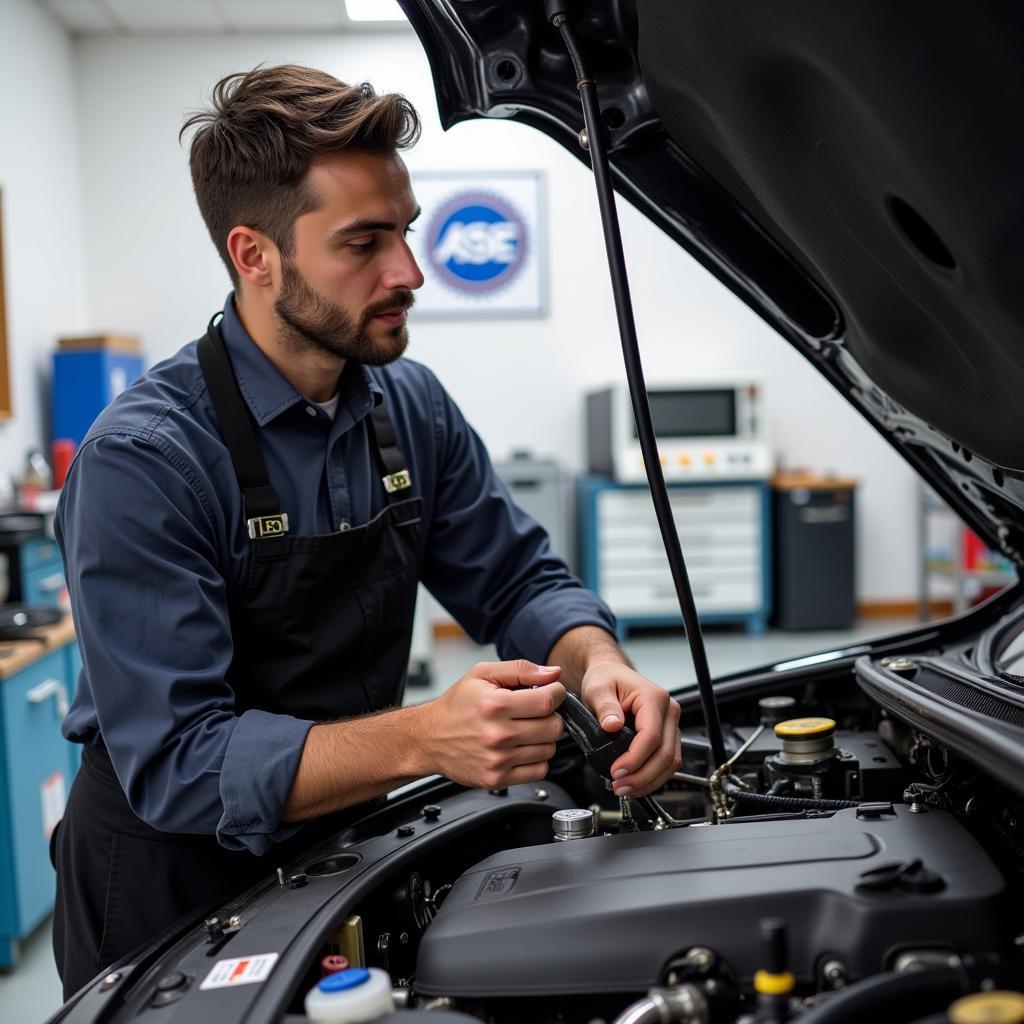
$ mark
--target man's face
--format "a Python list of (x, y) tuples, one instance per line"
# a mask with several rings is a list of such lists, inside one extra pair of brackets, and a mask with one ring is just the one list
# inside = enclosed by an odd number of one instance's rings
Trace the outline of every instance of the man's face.
[(281, 283), (275, 306), (286, 342), (301, 349), (312, 348), (370, 365), (384, 365), (399, 357), (407, 346), (406, 312), (413, 302), (413, 290), (421, 286), (424, 279), (405, 238), (418, 211), (404, 163), (397, 155), (384, 156), (356, 153), (317, 159), (307, 173), (307, 183), (319, 200), (318, 208), (295, 219), (291, 256), (281, 255)]

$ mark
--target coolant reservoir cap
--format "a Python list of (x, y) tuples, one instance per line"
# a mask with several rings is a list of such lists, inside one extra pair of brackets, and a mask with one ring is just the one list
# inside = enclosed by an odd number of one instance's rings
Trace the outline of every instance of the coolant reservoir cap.
[(327, 976), (320, 981), (317, 987), (322, 992), (340, 992), (356, 988), (366, 983), (370, 978), (369, 970), (362, 968), (351, 968)]
[(954, 1024), (1021, 1024), (1024, 1020), (1024, 993), (1010, 991), (992, 991), (972, 994), (961, 998), (950, 1005), (947, 1012), (949, 1020)]
[(325, 977), (305, 995), (304, 1005), (308, 1021), (334, 1024), (367, 1024), (372, 1021), (377, 1021), (395, 1009), (390, 975), (379, 967), (351, 968)]
[(804, 738), (823, 737), (832, 733), (836, 727), (836, 723), (833, 719), (822, 717), (806, 717), (783, 721), (774, 726), (774, 733), (781, 738), (800, 739)]

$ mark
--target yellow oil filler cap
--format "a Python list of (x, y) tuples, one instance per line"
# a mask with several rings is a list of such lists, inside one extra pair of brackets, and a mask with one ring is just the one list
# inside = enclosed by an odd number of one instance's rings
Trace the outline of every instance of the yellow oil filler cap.
[(774, 733), (781, 739), (807, 739), (826, 736), (835, 730), (836, 722), (832, 719), (824, 717), (807, 717), (803, 718), (791, 719), (775, 724)]
[(832, 760), (837, 754), (834, 739), (836, 723), (833, 719), (824, 717), (807, 717), (786, 720), (774, 725), (774, 732), (782, 743), (782, 749), (779, 759), (781, 763), (805, 769)]
[(991, 991), (973, 994), (963, 997), (952, 1003), (947, 1012), (949, 1020), (954, 1024), (1024, 1024), (1024, 993), (1009, 991)]

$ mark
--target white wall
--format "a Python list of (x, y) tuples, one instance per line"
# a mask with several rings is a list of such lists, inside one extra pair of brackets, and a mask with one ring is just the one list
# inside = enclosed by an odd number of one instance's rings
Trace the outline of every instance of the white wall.
[[(200, 333), (230, 285), (195, 207), (187, 171), (187, 150), (176, 141), (184, 113), (200, 104), (219, 76), (263, 62), (296, 61), (323, 68), (348, 81), (371, 80), (378, 89), (405, 92), (425, 118), (422, 142), (406, 158), (411, 170), (542, 169), (548, 174), (550, 315), (542, 320), (413, 323), (411, 355), (433, 366), (497, 456), (521, 446), (557, 457), (574, 469), (583, 468), (582, 393), (623, 374), (593, 185), (584, 167), (540, 133), (508, 122), (472, 122), (441, 133), (426, 59), (413, 35), (382, 34), (353, 37), (227, 37), (211, 39), (84, 39), (77, 44), (84, 152), (89, 297), (94, 326), (142, 332), (149, 359), (161, 358)], [(911, 472), (793, 351), (701, 268), (624, 203), (619, 203), (640, 335), (650, 377), (704, 370), (760, 371), (765, 381), (773, 441), (786, 462), (860, 477), (859, 596), (862, 601), (912, 598), (915, 587), (914, 486)]]
[(82, 329), (85, 317), (83, 202), (73, 46), (64, 33), (32, 0), (0, 0), (0, 185), (2, 189), (8, 342), (14, 418), (0, 425), (0, 477), (7, 478), (21, 470), (26, 449), (49, 445), (49, 357), (57, 336)]

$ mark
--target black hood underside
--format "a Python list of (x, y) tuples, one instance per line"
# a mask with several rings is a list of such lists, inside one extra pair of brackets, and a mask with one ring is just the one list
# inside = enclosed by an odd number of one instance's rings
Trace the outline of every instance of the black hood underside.
[[(810, 0), (594, 0), (579, 4), (578, 34), (602, 104), (616, 188), (807, 356), (974, 528), (1019, 565), (1024, 564), (1024, 131), (1024, 4), (988, 2), (821, 3)], [(577, 139), (582, 120), (573, 71), (558, 34), (546, 23), (543, 0), (400, 0), (428, 52), (444, 125), (479, 116), (512, 118), (538, 127), (586, 161)]]

